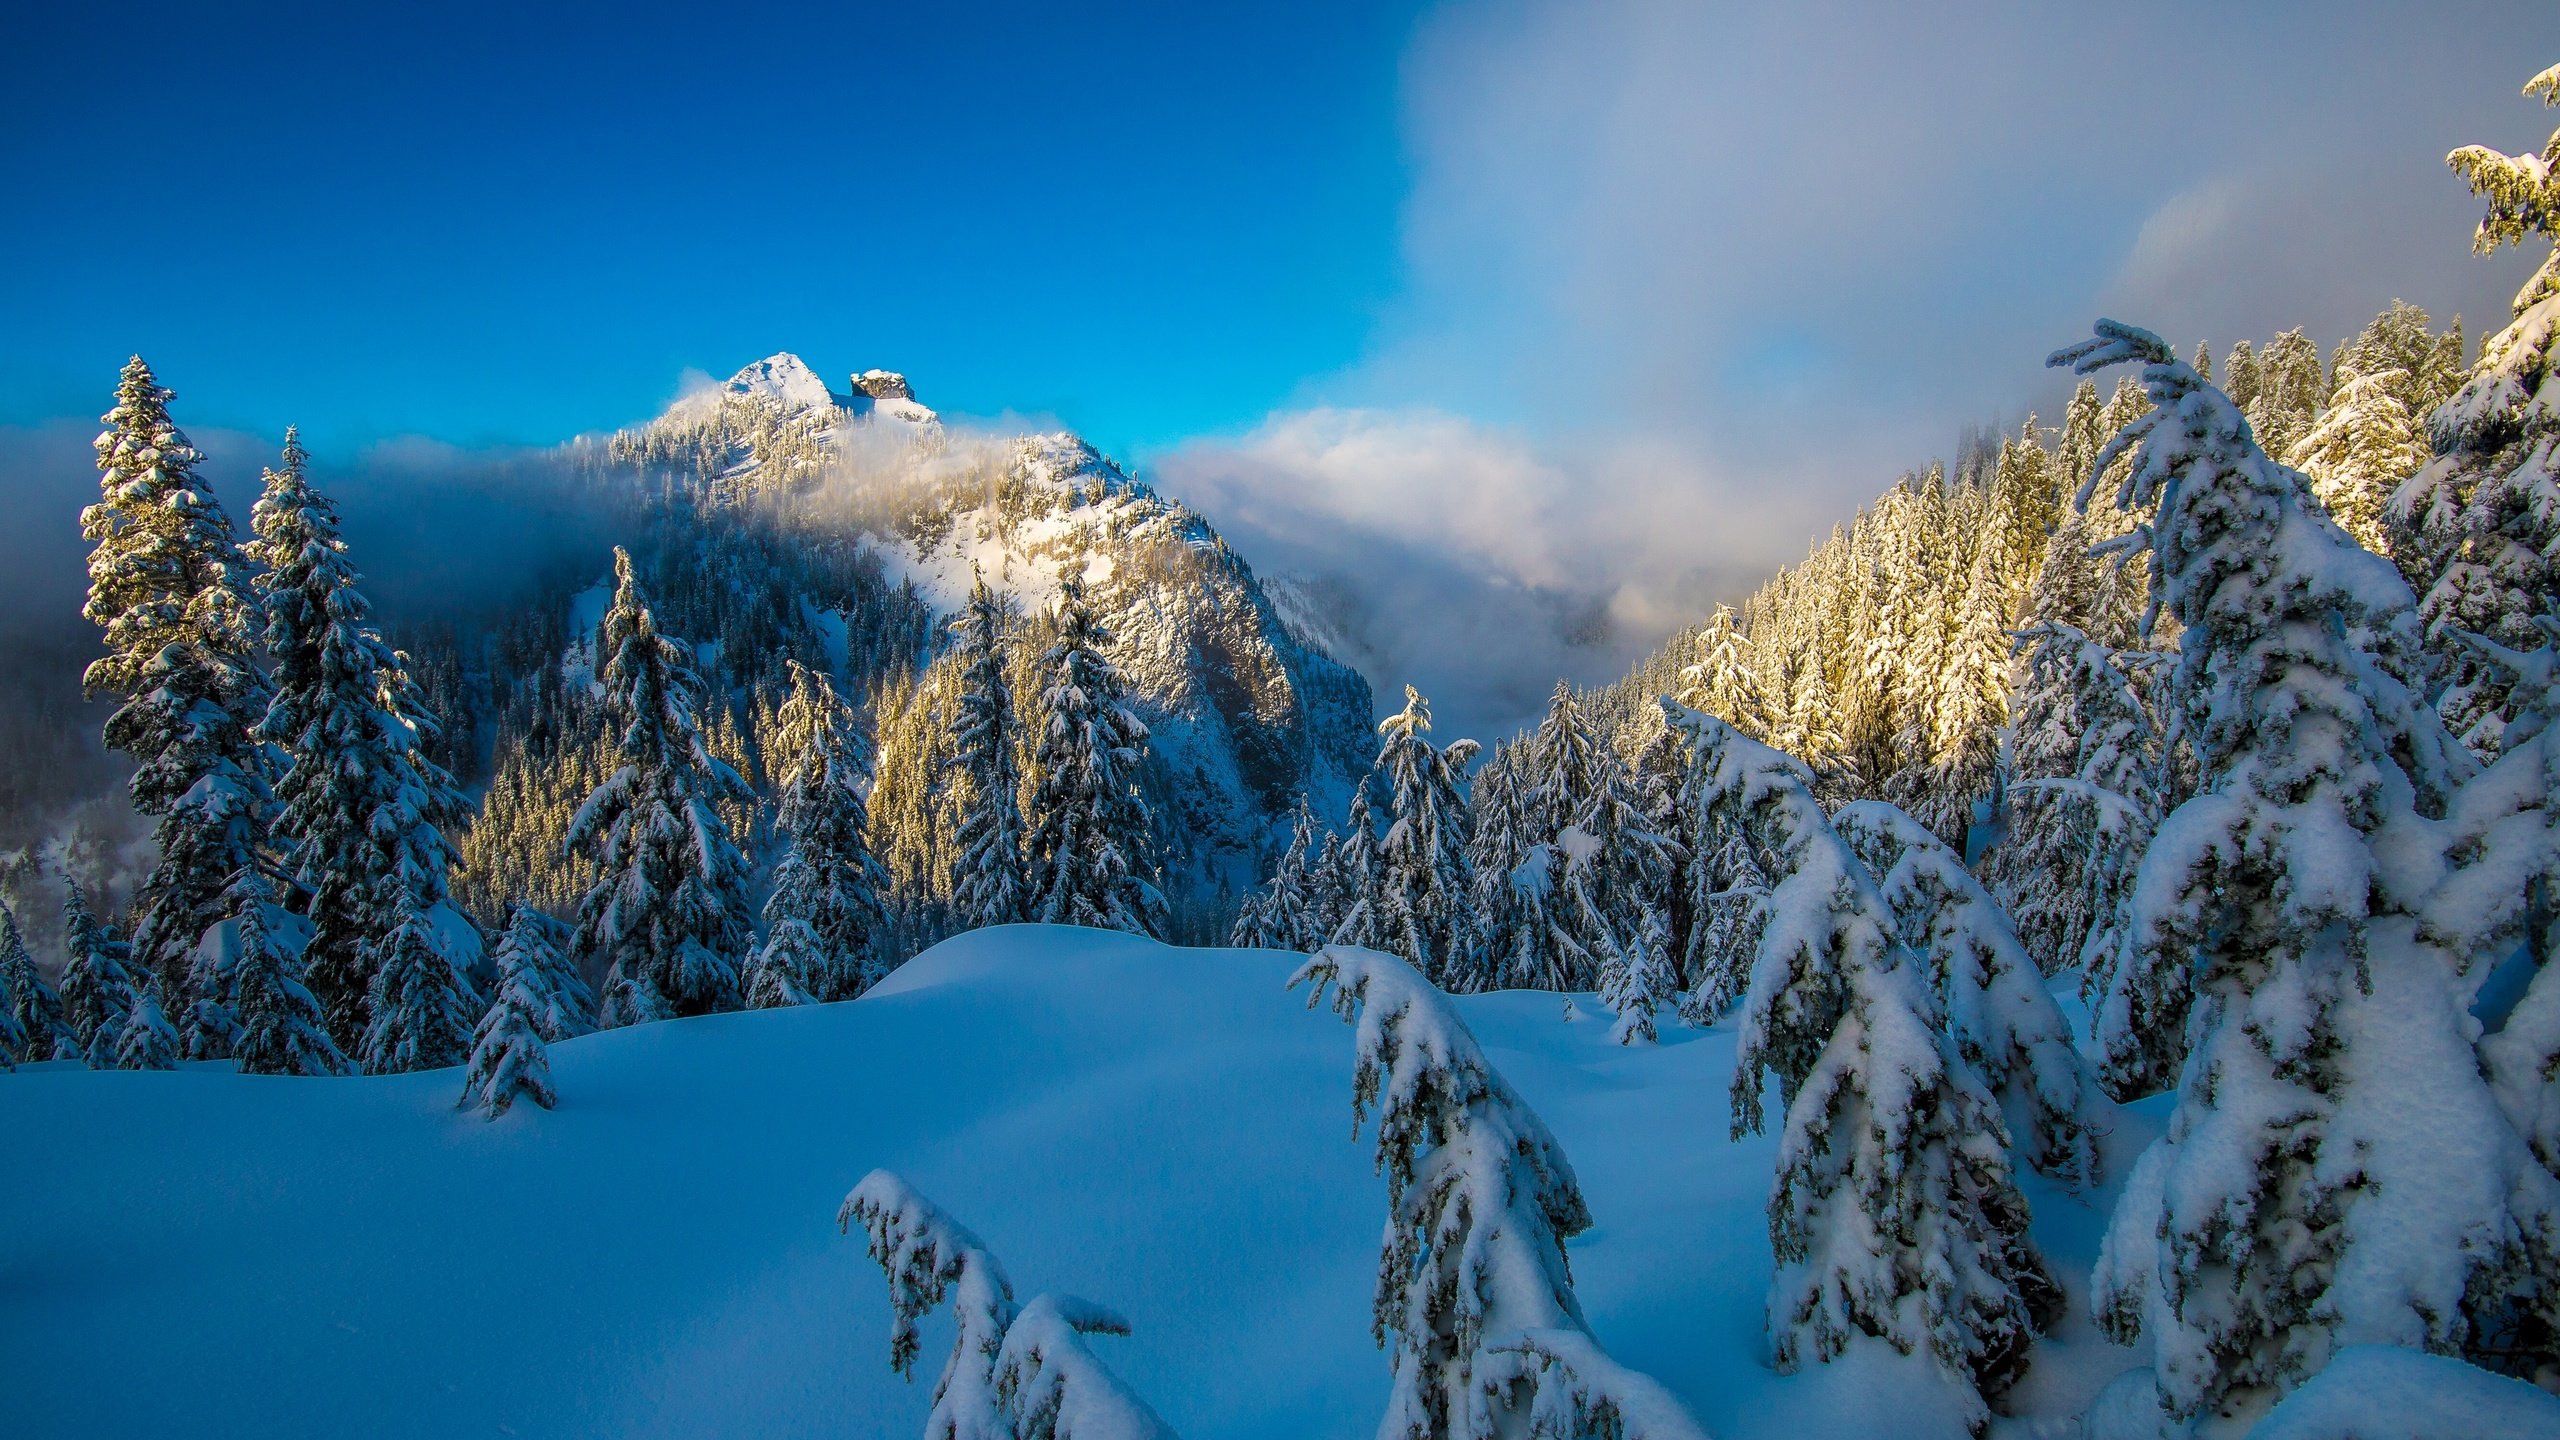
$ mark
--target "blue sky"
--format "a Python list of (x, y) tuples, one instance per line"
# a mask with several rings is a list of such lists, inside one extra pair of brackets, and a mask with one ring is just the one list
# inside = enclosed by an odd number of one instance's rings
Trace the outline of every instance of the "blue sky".
[(1136, 448), (1254, 422), (1305, 378), (1352, 362), (1395, 278), (1397, 205), (1406, 185), (1394, 110), (1409, 8), (1374, 4), (1070, 6), (184, 6), (21, 3), (0, 46), (0, 181), (11, 216), (0, 231), (0, 424), (99, 411), (125, 353), (143, 351), (179, 391), (186, 421), (269, 432), (294, 419), (324, 448), (412, 432), (464, 443), (547, 441), (653, 414), (687, 367), (725, 371), (781, 347), (834, 375), (870, 365), (909, 370), (929, 402), (966, 412), (1065, 415), (1105, 444)]

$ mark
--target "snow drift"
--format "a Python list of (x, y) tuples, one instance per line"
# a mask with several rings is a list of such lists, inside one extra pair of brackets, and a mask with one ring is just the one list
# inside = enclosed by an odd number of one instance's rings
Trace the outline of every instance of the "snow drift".
[[(1129, 1318), (1134, 1334), (1093, 1342), (1129, 1387), (1185, 1436), (1366, 1435), (1378, 1422), (1391, 1370), (1368, 1336), (1385, 1186), (1350, 1126), (1352, 1035), (1282, 987), (1303, 956), (1174, 948), (1116, 933), (1012, 926), (946, 942), (858, 1001), (636, 1026), (555, 1045), (558, 1110), (520, 1106), (494, 1123), (457, 1108), (458, 1070), (342, 1081), (34, 1066), (0, 1080), (0, 1133), (11, 1137), (14, 1183), (0, 1190), (0, 1346), (8, 1358), (11, 1433), (20, 1436), (914, 1436), (931, 1397), (890, 1372), (890, 1315), (879, 1270), (833, 1222), (846, 1190), (875, 1167), (892, 1167), (968, 1221), (1025, 1289), (1082, 1295)], [(1771, 1371), (1763, 1325), (1772, 1140), (1727, 1143), (1731, 1031), (1666, 1027), (1660, 1046), (1620, 1048), (1591, 1002), (1510, 991), (1454, 1001), (1488, 1056), (1568, 1151), (1596, 1221), (1569, 1252), (1582, 1309), (1616, 1361), (1661, 1380), (1710, 1433), (1727, 1439), (1956, 1434), (1954, 1417), (1915, 1414), (1890, 1362)], [(2053, 1434), (2134, 1357), (2097, 1339), (2078, 1314), (2110, 1194), (2075, 1199), (2027, 1176), (2038, 1241), (2073, 1291), (2073, 1318), (2045, 1342), (1994, 1433)], [(2140, 1108), (2113, 1114), (2112, 1174), (2154, 1127)], [(948, 1347), (948, 1318), (925, 1322), (925, 1354)]]

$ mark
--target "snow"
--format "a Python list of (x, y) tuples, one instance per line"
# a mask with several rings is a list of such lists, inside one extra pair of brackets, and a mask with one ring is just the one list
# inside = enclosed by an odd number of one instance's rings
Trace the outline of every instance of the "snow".
[(680, 401), (671, 413), (697, 408), (710, 408), (726, 397), (772, 401), (794, 410), (844, 404), (843, 398), (834, 395), (818, 374), (794, 353), (779, 352), (740, 369), (721, 385), (700, 390)]
[(2396, 1347), (2368, 1346), (2347, 1348), (2326, 1368), (2250, 1432), (2250, 1440), (2486, 1440), (2560, 1440), (2560, 1401), (2531, 1385), (2480, 1370), (2457, 1361)]
[[(1354, 1033), (1282, 987), (1302, 955), (1174, 948), (1105, 932), (1010, 927), (959, 937), (912, 962), (858, 1001), (635, 1026), (551, 1046), (558, 1110), (520, 1105), (495, 1122), (456, 1108), (460, 1071), (334, 1080), (236, 1076), (219, 1067), (93, 1074), (59, 1063), (0, 1077), (0, 1133), (46, 1169), (0, 1189), (0, 1334), (7, 1335), (12, 1436), (569, 1435), (914, 1437), (932, 1389), (889, 1372), (890, 1314), (880, 1270), (833, 1222), (845, 1192), (874, 1167), (891, 1167), (969, 1226), (1028, 1289), (1089, 1297), (1133, 1324), (1094, 1350), (1172, 1429), (1197, 1438), (1368, 1434), (1389, 1394), (1390, 1364), (1368, 1338), (1385, 1191), (1349, 1121)], [(1500, 992), (1452, 1001), (1490, 1060), (1565, 1147), (1596, 1223), (1571, 1244), (1572, 1276), (1591, 1329), (1618, 1365), (1654, 1378), (1720, 1440), (1952, 1436), (1888, 1351), (1776, 1376), (1763, 1334), (1773, 1137), (1726, 1142), (1733, 1033), (1665, 1023), (1659, 1046), (1617, 1047), (1603, 1025), (1565, 1023), (1552, 993)], [(2112, 1193), (2077, 1199), (2023, 1174), (2039, 1245), (2071, 1294), (2070, 1310), (1993, 1426), (1994, 1440), (2053, 1435), (2136, 1356), (2099, 1340), (2086, 1320), (2086, 1282)], [(2157, 1102), (2104, 1113), (2110, 1175), (2124, 1174), (2165, 1113)], [(948, 1318), (923, 1322), (929, 1366), (949, 1351)], [(149, 1364), (122, 1362), (147, 1337)]]

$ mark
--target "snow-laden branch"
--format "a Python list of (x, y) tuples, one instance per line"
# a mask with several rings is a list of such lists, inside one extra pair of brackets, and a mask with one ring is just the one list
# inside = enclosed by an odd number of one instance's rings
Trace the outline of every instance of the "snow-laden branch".
[(1085, 1334), (1127, 1335), (1130, 1326), (1113, 1311), (1076, 1297), (1043, 1295), (1017, 1308), (1010, 1284), (996, 1258), (975, 1235), (892, 1171), (872, 1171), (848, 1194), (838, 1214), (840, 1230), (862, 1226), (870, 1253), (888, 1280), (893, 1318), (890, 1363), (895, 1372), (910, 1377), (920, 1345), (917, 1321), (949, 1297), (955, 1321), (954, 1346), (935, 1387), (925, 1440), (1174, 1440), (1174, 1433), (1087, 1348)]

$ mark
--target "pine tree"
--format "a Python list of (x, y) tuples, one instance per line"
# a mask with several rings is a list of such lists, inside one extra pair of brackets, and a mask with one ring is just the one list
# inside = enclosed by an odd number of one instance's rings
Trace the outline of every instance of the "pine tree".
[(1698, 661), (1683, 671), (1680, 697), (1685, 704), (1720, 717), (1749, 733), (1765, 730), (1764, 701), (1737, 618), (1730, 606), (1718, 604), (1697, 639)]
[(2145, 331), (2101, 320), (2096, 337), (2052, 357), (2082, 373), (2133, 360), (2156, 409), (2112, 443), (2135, 461), (2118, 503), (2151, 509), (2150, 590), (2183, 629), (2177, 689), (2201, 767), (2201, 787), (2166, 817), (2140, 866), (2114, 987), (2137, 997), (2149, 1025), (2182, 1028), (2188, 1051), (2169, 1129), (2139, 1160), (2110, 1225), (2094, 1296), (2103, 1327), (2120, 1342), (2149, 1338), (2156, 1404), (2173, 1421), (2263, 1404), (2317, 1370), (2338, 1345), (2373, 1342), (2461, 1352), (2502, 1323), (2481, 1309), (2552, 1303), (2560, 1193), (2500, 1113), (2472, 1050), (2467, 980), (2506, 939), (2428, 896), (2483, 862), (2437, 819), (2470, 765), (2433, 714), (2359, 639), (2415, 636), (2413, 598), (2393, 566), (2356, 545), (2316, 504), (2301, 476), (2268, 460), (2239, 411)]
[(1562, 884), (1570, 900), (1565, 914), (1583, 949), (1594, 957), (1600, 1001), (1618, 1018), (1614, 1035), (1620, 1043), (1649, 1042), (1656, 1036), (1651, 1012), (1676, 992), (1670, 901), (1684, 853), (1678, 843), (1655, 829), (1627, 768), (1604, 752), (1592, 793), (1562, 842), (1567, 858)]
[(439, 731), (403, 655), (389, 648), (372, 623), (331, 502), (308, 482), (305, 452), (289, 430), (280, 467), (266, 472), (249, 555), (267, 567), (257, 580), (267, 648), (274, 659), (273, 694), (257, 732), (289, 759), (276, 784), (276, 830), (286, 873), (302, 891), (313, 932), (307, 959), (311, 987), (325, 1005), (332, 1036), (344, 1047), (360, 1043), (370, 1018), (365, 1008), (375, 954), (404, 904), (430, 913), (445, 903), (455, 852), (447, 837), (470, 813), (452, 777), (425, 752)]
[(64, 942), (68, 956), (60, 989), (65, 1018), (84, 1059), (92, 1069), (112, 1068), (119, 1038), (136, 997), (135, 982), (126, 964), (130, 948), (89, 909), (84, 890), (77, 879), (65, 876)]
[(1766, 920), (1770, 883), (1741, 828), (1684, 810), (1693, 827), (1684, 836), (1691, 862), (1685, 867), (1693, 922), (1683, 964), (1687, 987), (1678, 1002), (1683, 1019), (1702, 1028), (1722, 1018), (1745, 995)]
[(737, 1008), (739, 963), (751, 942), (746, 865), (717, 806), (745, 796), (745, 784), (730, 765), (710, 754), (694, 716), (704, 690), (683, 644), (660, 634), (626, 551), (616, 549), (617, 593), (602, 626), (600, 653), (609, 656), (602, 680), (621, 726), (620, 768), (590, 795), (569, 826), (565, 843), (597, 865), (598, 879), (579, 905), (578, 951), (608, 967), (601, 1023), (612, 1025)]
[[(1329, 942), (1350, 907), (1344, 873), (1344, 848), (1340, 837), (1328, 830), (1320, 841), (1307, 871), (1306, 951)], [(1355, 786), (1355, 805), (1360, 805), (1358, 790)], [(1366, 810), (1361, 806), (1361, 817), (1365, 822)]]
[(1833, 826), (1866, 867), (1895, 917), (1899, 940), (1926, 965), (1948, 1035), (1998, 1101), (2029, 1166), (2075, 1190), (2096, 1185), (2099, 1161), (2092, 1122), (2095, 1087), (2073, 1044), (2072, 1030), (1995, 899), (1932, 831), (1907, 814), (1881, 802), (1859, 802), (1833, 813)]
[(158, 978), (146, 975), (115, 1043), (113, 1062), (115, 1068), (127, 1070), (175, 1070), (181, 1055), (179, 1038), (164, 1012)]
[(1481, 924), (1487, 986), (1571, 990), (1579, 966), (1568, 955), (1566, 938), (1558, 933), (1555, 907), (1562, 898), (1563, 857), (1547, 837), (1533, 832), (1523, 793), (1527, 741), (1498, 745), (1476, 777), (1472, 790), (1469, 862), (1475, 876), (1475, 903)]
[(280, 1075), (338, 1075), (347, 1069), (347, 1059), (330, 1037), (323, 1012), (304, 981), (303, 956), (307, 933), (300, 921), (283, 910), (264, 876), (253, 870), (244, 873), (228, 894), (233, 913), (218, 933), (231, 952), (226, 968), (231, 975), (239, 1033), (234, 1049), (241, 1073)]
[[(1358, 1031), (1353, 1086), (1355, 1125), (1376, 1106), (1376, 1166), (1388, 1181), (1390, 1217), (1373, 1302), (1373, 1337), (1392, 1352), (1394, 1379), (1380, 1440), (1429, 1440), (1528, 1433), (1572, 1440), (1612, 1436), (1699, 1440), (1694, 1426), (1651, 1382), (1617, 1367), (1598, 1349), (1574, 1291), (1564, 1242), (1592, 1224), (1571, 1165), (1543, 1122), (1508, 1085), (1439, 990), (1407, 963), (1379, 953), (1330, 946), (1311, 957), (1288, 982), (1308, 985), (1310, 1008), (1327, 1000)], [(1606, 1429), (1603, 1412), (1625, 1428)]]
[[(1474, 878), (1467, 856), (1469, 811), (1461, 777), (1463, 766), (1478, 753), (1477, 742), (1461, 739), (1442, 751), (1425, 738), (1432, 726), (1428, 701), (1407, 685), (1405, 709), (1378, 725), (1384, 740), (1371, 777), (1391, 797), (1386, 829), (1360, 862), (1366, 883), (1333, 939), (1401, 956), (1441, 985), (1457, 989), (1482, 989), (1486, 982), (1483, 947), (1473, 908)], [(1355, 802), (1353, 846), (1360, 845), (1366, 818), (1365, 796)]]
[(771, 749), (778, 758), (780, 824), (793, 843), (776, 874), (775, 890), (765, 906), (770, 938), (751, 963), (745, 985), (750, 1006), (823, 1002), (855, 998), (881, 975), (888, 918), (882, 898), (889, 876), (868, 843), (869, 816), (862, 788), (868, 780), (869, 757), (855, 718), (824, 675), (790, 660), (791, 694), (778, 713)]
[(1323, 935), (1317, 930), (1311, 870), (1319, 845), (1313, 813), (1301, 793), (1293, 810), (1291, 838), (1266, 885), (1243, 906), (1227, 943), (1234, 947), (1311, 952), (1323, 943)]
[(1532, 834), (1548, 841), (1576, 822), (1598, 785), (1604, 763), (1615, 758), (1604, 754), (1601, 741), (1594, 736), (1569, 685), (1560, 681), (1551, 695), (1550, 707), (1524, 748), (1522, 759), (1524, 770), (1521, 803), (1525, 822)]
[(443, 949), (431, 921), (412, 903), (402, 905), (395, 928), (378, 946), (368, 1010), (371, 1017), (360, 1056), (365, 1072), (376, 1075), (442, 1068), (463, 1063), (470, 1051), (475, 1018), (482, 1012), (480, 997)]
[(492, 1121), (505, 1113), (520, 1094), (546, 1110), (558, 1103), (551, 1080), (543, 1027), (555, 1022), (558, 994), (535, 946), (502, 944), (494, 958), (496, 973), (492, 1001), (474, 1029), (459, 1108), (476, 1108)]
[(515, 902), (508, 905), (507, 922), (490, 954), (493, 974), (515, 974), (532, 1002), (528, 1012), (536, 1034), (548, 1044), (591, 1032), (595, 998), (569, 957), (570, 934), (565, 926), (527, 903)]
[(1998, 737), (2008, 715), (2009, 604), (1994, 564), (1995, 546), (1985, 544), (1977, 554), (1937, 678), (1935, 702), (1928, 713), (1928, 761), (1907, 793), (1911, 812), (1952, 847), (1963, 851), (1979, 805), (1992, 801), (1997, 783)]
[(1741, 1024), (1732, 1097), (1735, 1137), (1763, 1127), (1763, 1082), (1774, 1075), (1786, 1110), (1770, 1229), (1779, 1269), (1770, 1297), (1770, 1325), (1780, 1370), (1835, 1358), (1853, 1344), (1880, 1339), (1905, 1354), (1926, 1351), (1977, 1425), (1988, 1419), (1979, 1396), (1998, 1394), (2023, 1368), (2033, 1333), (2057, 1315), (2062, 1296), (2027, 1237), (2028, 1209), (2013, 1180), (2000, 1108), (1946, 1035), (1921, 963), (1900, 940), (1896, 917), (1867, 871), (1825, 818), (1803, 766), (1686, 707), (1665, 706), (1692, 753), (1687, 800), (1721, 824), (1742, 829), (1774, 881)]
[(1037, 779), (1027, 844), (1036, 920), (1120, 930), (1162, 938), (1166, 922), (1164, 900), (1145, 874), (1153, 822), (1136, 783), (1146, 757), (1148, 730), (1127, 703), (1125, 680), (1099, 648), (1110, 639), (1091, 612), (1080, 581), (1071, 572), (1062, 576), (1054, 639), (1043, 658), (1042, 720), (1034, 764)]
[[(2509, 243), (2554, 242), (2551, 254), (2515, 298), (2513, 322), (2488, 340), (2468, 378), (2427, 422), (2434, 456), (2392, 499), (2389, 515), (2395, 554), (2423, 585), (2421, 612), (2429, 639), (2449, 652), (2441, 710), (2465, 743), (2484, 757), (2495, 755), (2513, 711), (2498, 667), (2479, 656), (2450, 649), (2449, 631), (2468, 630), (2520, 651), (2537, 643), (2532, 617), (2560, 607), (2560, 480), (2554, 479), (2553, 438), (2560, 432), (2540, 398), (2552, 370), (2554, 330), (2560, 327), (2560, 183), (2551, 172), (2560, 159), (2560, 129), (2539, 153), (2512, 157), (2477, 145), (2454, 151), (2448, 162), (2489, 204), (2475, 236), (2475, 248), (2485, 255)], [(2525, 93), (2560, 105), (2560, 66), (2528, 82)]]
[(2396, 392), (2407, 373), (2396, 368), (2347, 374), (2331, 397), (2327, 411), (2285, 454), (2286, 463), (2305, 471), (2314, 493), (2357, 542), (2378, 554), (2392, 555), (2394, 547), (2385, 527), (2385, 508), (2392, 493), (2429, 458), (2418, 424)]
[(2259, 355), (2258, 388), (2254, 407), (2246, 414), (2258, 442), (2271, 456), (2288, 453), (2311, 429), (2331, 390), (2316, 344), (2297, 327), (2277, 335)]
[(187, 955), (178, 993), (190, 997), (180, 1013), (172, 1017), (184, 1055), (193, 1060), (227, 1059), (241, 1036), (234, 971), (235, 948), (221, 941), (219, 919), (215, 929), (207, 930)]
[(0, 999), (9, 1011), (13, 1048), (18, 1061), (35, 1062), (59, 1058), (78, 1058), (83, 1052), (73, 1028), (67, 1023), (61, 998), (38, 970), (6, 903), (0, 903)]
[(105, 743), (136, 761), (128, 790), (137, 809), (154, 820), (158, 858), (135, 899), (133, 957), (189, 1010), (199, 998), (188, 990), (189, 958), (200, 936), (223, 916), (223, 893), (239, 873), (254, 863), (273, 808), (265, 757), (249, 732), (267, 702), (266, 684), (252, 662), (256, 625), (244, 564), (229, 519), (196, 468), (202, 458), (168, 417), (169, 393), (136, 356), (125, 367), (97, 449), (102, 499), (82, 512), (82, 535), (93, 542), (85, 616), (103, 629), (106, 654), (83, 673), (86, 692), (126, 697), (105, 725)]
[(1016, 761), (1017, 725), (1011, 691), (1005, 672), (1003, 607), (981, 575), (976, 576), (969, 604), (957, 624), (963, 666), (951, 766), (967, 794), (955, 835), (954, 908), (962, 924), (972, 928), (1021, 922), (1030, 916), (1030, 886), (1024, 867), (1024, 829), (1020, 803), (1021, 779)]
[[(2023, 630), (2018, 637), (2027, 675), (2006, 741), (2010, 768), (2007, 835), (1982, 860), (1985, 879), (2043, 974), (2087, 965), (2086, 991), (2094, 998), (2104, 993), (2112, 968), (2116, 929), (2139, 859), (2158, 823), (2163, 793), (2160, 737), (2134, 678), (2159, 658), (2151, 652), (2117, 652), (2058, 620)], [(2174, 1033), (2124, 1036), (2149, 1052), (2148, 1060), (2127, 1055), (2125, 1099), (2160, 1087), (2179, 1055)]]
[(2225, 359), (2225, 389), (2233, 404), (2246, 414), (2255, 401), (2260, 381), (2259, 366), (2252, 347), (2246, 339), (2235, 343)]

